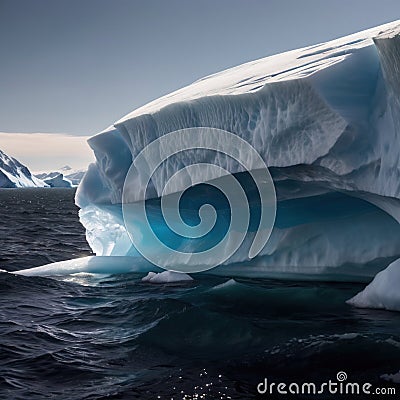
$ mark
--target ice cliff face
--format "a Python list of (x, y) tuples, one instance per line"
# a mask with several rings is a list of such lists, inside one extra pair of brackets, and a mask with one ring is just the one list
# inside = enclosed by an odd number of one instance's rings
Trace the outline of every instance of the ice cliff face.
[(27, 167), (14, 158), (9, 156), (0, 150), (0, 188), (32, 187), (43, 187), (47, 186), (43, 181), (33, 176)]
[[(339, 39), (250, 62), (210, 76), (137, 109), (88, 141), (96, 156), (96, 163), (90, 165), (78, 189), (76, 200), (89, 242), (96, 254), (139, 257), (128, 236), (122, 219), (121, 202), (124, 182), (132, 161), (148, 144), (170, 132), (190, 127), (212, 127), (232, 132), (252, 145), (259, 153), (270, 169), (277, 191), (277, 219), (270, 241), (257, 258), (250, 261), (246, 251), (240, 251), (213, 272), (232, 275), (294, 277), (351, 280), (369, 279), (400, 255), (399, 201), (400, 193), (400, 22), (394, 22)], [(169, 178), (180, 169), (197, 161), (220, 164), (234, 174), (241, 174), (244, 170), (230, 159), (211, 152), (202, 153), (182, 152), (164, 163), (161, 172), (152, 177), (150, 189), (141, 196), (155, 206)], [(192, 198), (207, 198), (207, 193), (199, 187)], [(184, 184), (177, 181), (174, 187), (175, 191), (183, 190)], [(139, 170), (137, 177), (138, 193), (143, 179)], [(247, 241), (251, 241), (254, 232), (249, 230)]]

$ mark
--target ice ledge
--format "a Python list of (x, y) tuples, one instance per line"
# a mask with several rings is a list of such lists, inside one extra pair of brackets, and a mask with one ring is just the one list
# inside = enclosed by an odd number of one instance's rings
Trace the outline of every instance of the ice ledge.
[(378, 273), (370, 284), (365, 289), (346, 302), (349, 304), (361, 308), (370, 308), (383, 309), (395, 311), (400, 311), (400, 258), (392, 263), (384, 270)]

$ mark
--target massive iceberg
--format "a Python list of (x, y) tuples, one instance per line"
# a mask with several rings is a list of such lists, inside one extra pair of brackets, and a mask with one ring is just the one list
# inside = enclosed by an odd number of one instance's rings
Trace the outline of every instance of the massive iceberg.
[[(268, 243), (255, 258), (250, 259), (248, 250), (258, 227), (252, 221), (242, 246), (221, 265), (210, 271), (217, 274), (268, 277), (357, 281), (367, 281), (400, 256), (400, 157), (399, 147), (400, 125), (400, 22), (397, 21), (342, 38), (253, 61), (204, 78), (135, 110), (89, 140), (97, 161), (90, 165), (77, 191), (76, 203), (80, 208), (80, 220), (86, 229), (88, 242), (97, 256), (131, 256), (132, 265), (148, 265), (133, 245), (123, 219), (123, 197), (125, 180), (134, 160), (148, 145), (171, 132), (198, 127), (207, 127), (233, 133), (254, 147), (268, 166), (276, 188), (277, 202), (276, 222)], [(221, 165), (238, 179), (246, 189), (252, 211), (258, 213), (257, 197), (252, 186), (249, 172), (229, 157), (210, 151), (182, 151), (165, 161), (157, 173), (152, 176), (148, 190), (141, 189), (147, 173), (144, 169), (135, 171), (134, 201), (146, 201), (152, 219), (159, 222), (159, 205), (168, 181), (180, 170), (196, 162)], [(208, 202), (213, 196), (201, 183), (187, 192), (187, 204), (198, 211), (202, 200)], [(181, 175), (167, 194), (186, 190), (185, 176)], [(182, 241), (181, 245), (188, 251), (198, 251), (193, 241)], [(139, 225), (135, 233), (145, 244), (146, 238)], [(211, 176), (205, 173), (204, 180), (223, 179), (222, 175)], [(224, 202), (213, 205), (224, 215)], [(207, 237), (206, 244), (213, 245), (213, 237)]]

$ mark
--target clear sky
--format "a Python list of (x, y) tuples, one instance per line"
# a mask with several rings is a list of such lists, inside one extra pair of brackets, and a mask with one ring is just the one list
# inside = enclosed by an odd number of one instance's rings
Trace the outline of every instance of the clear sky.
[(297, 47), (314, 44), (400, 18), (400, 0), (394, 0), (180, 0), (0, 0), (0, 132), (53, 132), (77, 135), (91, 135), (103, 129), (125, 114), (155, 98), (186, 85), (199, 78), (241, 63)]

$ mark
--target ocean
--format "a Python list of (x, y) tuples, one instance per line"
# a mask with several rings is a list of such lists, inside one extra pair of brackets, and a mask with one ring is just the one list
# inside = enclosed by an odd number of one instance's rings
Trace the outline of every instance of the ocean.
[[(370, 383), (373, 388), (396, 388), (400, 394), (400, 385), (381, 379), (381, 375), (398, 372), (400, 368), (400, 314), (386, 311), (354, 309), (344, 302), (363, 288), (364, 284), (222, 278), (206, 274), (194, 275), (194, 282), (174, 284), (154, 285), (142, 282), (143, 274), (103, 275), (78, 274), (56, 278), (28, 277), (1, 272), (0, 280), (0, 399), (183, 399), (350, 398), (344, 395), (326, 393), (310, 395), (259, 394), (256, 387), (262, 382), (293, 383), (313, 382), (317, 384), (337, 379), (339, 371), (347, 374), (346, 382)], [(0, 189), (0, 268), (9, 272), (91, 254), (74, 203), (74, 189)], [(371, 396), (359, 395), (355, 398), (367, 398)]]

